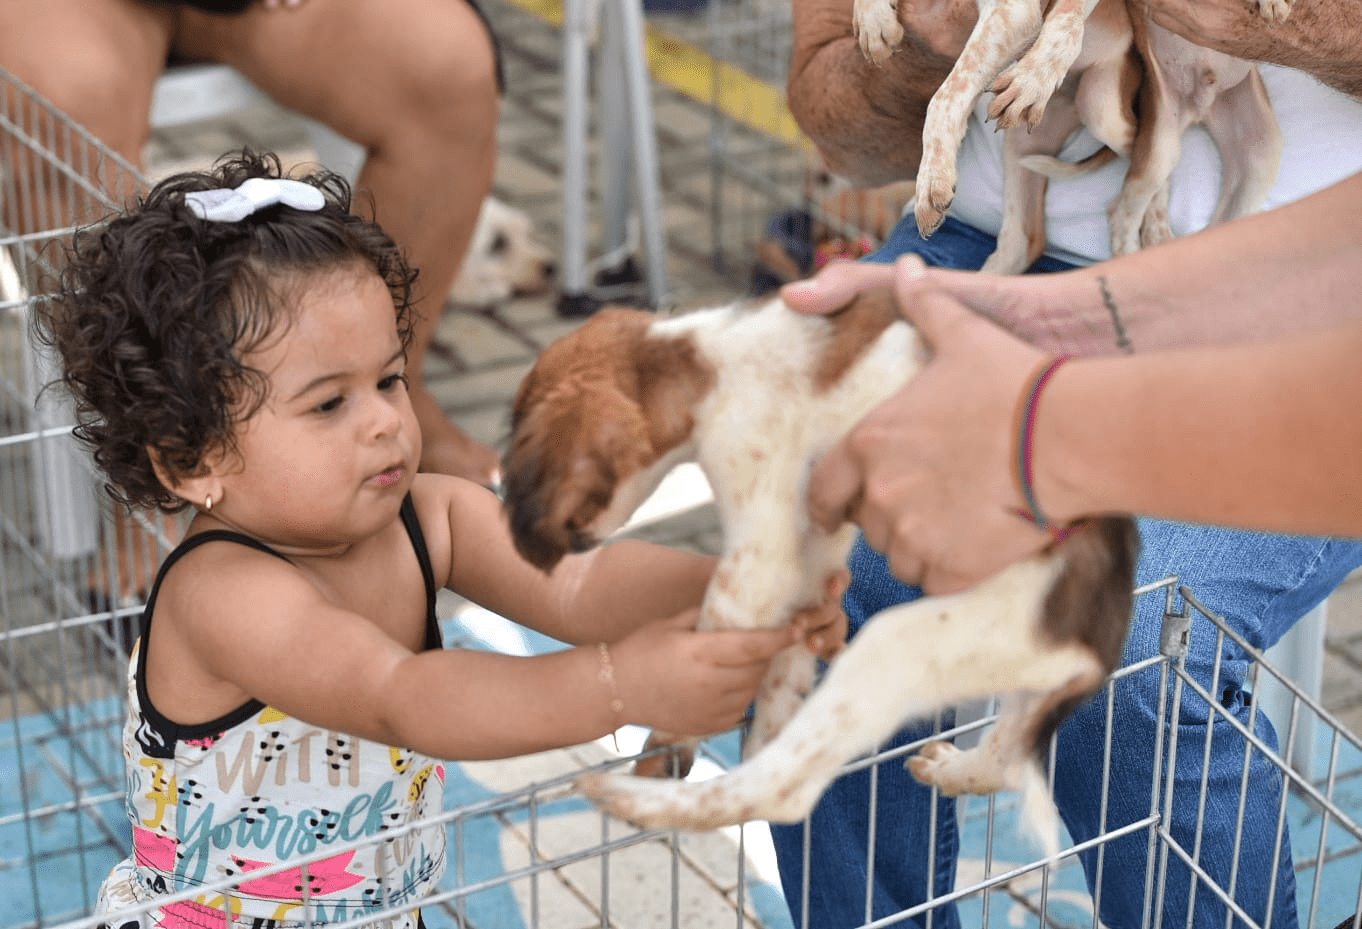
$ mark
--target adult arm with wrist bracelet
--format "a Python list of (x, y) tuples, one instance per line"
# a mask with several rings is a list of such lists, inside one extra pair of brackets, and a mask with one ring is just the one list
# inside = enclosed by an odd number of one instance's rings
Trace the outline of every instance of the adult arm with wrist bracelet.
[[(1277, 511), (1297, 519), (1329, 475), (1312, 469), (1306, 487), (1281, 488), (1279, 476), (1303, 452), (1304, 423), (1291, 421), (1287, 393), (1315, 389), (1340, 407), (1311, 426), (1342, 444), (1354, 385), (1344, 377), (1325, 383), (1323, 366), (1356, 351), (1318, 333), (1345, 325), (1359, 289), (1345, 256), (1357, 254), (1362, 165), (1362, 102), (1344, 95), (1362, 88), (1362, 0), (1293, 0), (1287, 22), (1267, 25), (1241, 0), (1143, 0), (1149, 16), (1191, 40), (1259, 61), (1286, 145), (1265, 215), (1205, 232), (1221, 182), (1219, 153), (1200, 130), (1189, 131), (1168, 189), (1175, 243), (1109, 263), (1107, 208), (1124, 181), (1124, 162), (1048, 184), (1045, 253), (1026, 276), (1004, 279), (973, 274), (993, 250), (1002, 212), (1002, 135), (974, 114), (959, 153), (956, 197), (944, 225), (923, 240), (910, 211), (876, 253), (850, 268), (892, 278), (891, 262), (910, 254), (922, 260), (904, 286), (914, 296), (909, 310), (939, 352), (906, 392), (856, 428), (839, 476), (831, 457), (810, 483), (815, 513), (840, 518), (859, 487), (865, 494), (853, 514), (864, 530), (849, 559), (853, 578), (845, 600), (852, 634), (879, 611), (922, 595), (907, 581), (922, 580), (932, 590), (954, 589), (1040, 547), (1075, 514), (1105, 508), (1190, 514), (1222, 524), (1142, 517), (1139, 585), (1176, 575), (1254, 647), (1268, 648), (1362, 563), (1362, 542), (1335, 536), (1239, 530), (1225, 504), (1236, 488), (1226, 468), (1244, 468), (1236, 498), (1258, 525), (1285, 526), (1247, 498), (1266, 492), (1298, 494)], [(1252, 708), (1248, 653), (1195, 629), (1183, 668), (1221, 698), (1214, 707), (1191, 695), (1173, 707), (1158, 680), (1163, 598), (1139, 597), (1112, 699), (1083, 705), (1059, 729), (1051, 768), (1056, 804), (1074, 842), (1095, 844), (1079, 856), (1103, 925), (1116, 929), (1162, 924), (1221, 929), (1232, 919), (1217, 889), (1233, 886), (1236, 912), (1283, 929), (1299, 924), (1290, 841), (1273, 814), (1281, 799), (1281, 774), (1262, 753), (1247, 748), (1242, 731), (1275, 745), (1273, 723)], [(897, 758), (841, 777), (823, 796), (808, 825), (771, 827), (783, 884), (796, 926), (843, 929), (927, 905), (934, 929), (959, 929), (960, 913), (950, 897), (958, 851), (955, 803), (914, 783)], [(974, 0), (904, 0), (896, 9), (908, 35), (882, 68), (868, 67), (851, 30), (852, 0), (796, 0), (789, 108), (833, 171), (865, 185), (916, 177), (925, 105), (966, 40), (978, 12)], [(1155, 802), (1168, 814), (1159, 828), (1195, 857), (1198, 876), (1176, 855), (1154, 863), (1147, 830), (1109, 837), (1146, 816)], [(1182, 752), (1160, 782), (1170, 801), (1151, 796), (1150, 767), (1170, 713), (1187, 743), (1211, 749)], [(811, 309), (837, 287), (845, 266), (834, 266), (811, 284), (786, 286), (787, 301)], [(1183, 479), (1192, 465), (1217, 476), (1177, 501), (1151, 482)], [(1261, 455), (1239, 461), (1221, 443), (1248, 441), (1258, 430)], [(926, 724), (907, 728), (884, 746), (888, 751), (931, 734)], [(1117, 469), (1097, 475), (1069, 471), (1072, 462), (1098, 463), (1117, 457)], [(1080, 133), (1060, 155), (1080, 160), (1097, 144)], [(1150, 867), (1160, 874), (1159, 913), (1147, 912)], [(1245, 798), (1240, 818), (1229, 803), (1199, 806), (1199, 796)], [(1098, 477), (1147, 496), (1114, 498)], [(1336, 532), (1339, 524), (1311, 522), (1312, 531)], [(1224, 396), (1243, 404), (1220, 416)], [(1257, 419), (1280, 413), (1271, 433)], [(1046, 364), (1073, 355), (1042, 379)], [(1299, 352), (1291, 339), (1319, 339)], [(899, 514), (917, 520), (910, 536)]]
[[(818, 466), (811, 480), (811, 508), (829, 526), (848, 516), (861, 524), (871, 545), (886, 554), (896, 575), (936, 593), (959, 589), (1048, 544), (1048, 533), (1094, 513), (1119, 511), (1274, 531), (1362, 536), (1362, 494), (1357, 493), (1356, 461), (1362, 460), (1362, 422), (1341, 398), (1362, 396), (1362, 306), (1348, 296), (1362, 287), (1362, 266), (1354, 259), (1359, 237), (1348, 220), (1362, 204), (1362, 175), (1290, 207), (1105, 263), (1058, 274), (1002, 277), (927, 268), (913, 256), (890, 265), (840, 263), (784, 292), (796, 308), (823, 312), (843, 303), (855, 289), (892, 284), (906, 316), (933, 346), (934, 357), (922, 374), (860, 423)], [(1324, 247), (1278, 257), (1266, 243), (1292, 240), (1271, 230), (1288, 222)]]

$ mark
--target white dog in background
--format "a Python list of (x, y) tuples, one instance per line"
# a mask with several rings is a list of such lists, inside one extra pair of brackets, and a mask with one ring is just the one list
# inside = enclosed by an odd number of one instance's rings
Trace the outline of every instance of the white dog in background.
[(513, 296), (545, 293), (552, 284), (556, 272), (553, 256), (548, 249), (534, 239), (531, 219), (527, 214), (490, 195), (484, 200), (467, 254), (450, 294), (450, 299), (456, 304), (479, 307), (504, 302)]

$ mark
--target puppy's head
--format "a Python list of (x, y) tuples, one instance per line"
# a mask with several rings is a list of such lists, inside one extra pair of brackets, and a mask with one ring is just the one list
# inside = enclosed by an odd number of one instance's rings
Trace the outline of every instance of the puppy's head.
[(449, 297), (457, 303), (470, 306), (484, 306), (502, 302), (516, 295), (540, 294), (546, 292), (553, 282), (555, 271), (553, 257), (547, 249), (534, 239), (532, 223), (528, 215), (493, 197), (487, 197), (482, 204), (472, 238)]
[(520, 385), (513, 405), (511, 439), (502, 467), (505, 508), (516, 547), (524, 558), (547, 572), (567, 553), (588, 550), (622, 525), (657, 485), (689, 441), (693, 426), (692, 409), (713, 379), (687, 337), (659, 337), (650, 333), (653, 315), (637, 310), (605, 309), (574, 332), (546, 348)]

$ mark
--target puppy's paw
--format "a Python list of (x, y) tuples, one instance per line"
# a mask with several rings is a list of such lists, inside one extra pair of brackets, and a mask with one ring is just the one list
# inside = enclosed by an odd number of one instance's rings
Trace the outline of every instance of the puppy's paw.
[(581, 776), (575, 782), (575, 788), (607, 814), (644, 829), (676, 829), (695, 830), (710, 829), (732, 824), (754, 817), (747, 811), (735, 808), (721, 792), (717, 793), (710, 782), (700, 785), (603, 773), (599, 772)]
[(1112, 256), (1117, 256), (1133, 253), (1141, 249), (1141, 231), (1143, 223), (1143, 214), (1137, 215), (1132, 211), (1130, 204), (1119, 198), (1109, 212)]
[(956, 174), (953, 164), (931, 164), (925, 156), (917, 180), (915, 207), (915, 214), (920, 234), (925, 238), (930, 236), (940, 227), (953, 200), (955, 188)]
[(997, 247), (980, 269), (981, 273), (1000, 275), (1020, 275), (1030, 263), (1028, 259), (1028, 246), (1024, 237), (1012, 236), (1010, 237), (999, 235)]
[(628, 789), (630, 777), (597, 772), (580, 776), (575, 780), (574, 785), (577, 791), (597, 805), (601, 810), (616, 818), (639, 825), (634, 820), (635, 813), (632, 793)]
[(903, 39), (904, 31), (898, 17), (896, 0), (853, 0), (853, 29), (864, 55), (872, 64), (881, 65), (893, 52)]
[(1142, 248), (1147, 248), (1170, 240), (1174, 237), (1166, 204), (1160, 204), (1156, 201), (1147, 211), (1141, 223), (1140, 230), (1140, 244)]
[(927, 743), (918, 753), (907, 760), (906, 765), (914, 778), (925, 785), (936, 787), (949, 796), (954, 796), (964, 791), (958, 789), (952, 769), (958, 766), (958, 759), (964, 754), (956, 746), (946, 741), (940, 740)]
[(994, 95), (987, 114), (1003, 130), (1023, 125), (1031, 129), (1037, 128), (1043, 118), (1048, 101), (1058, 87), (1059, 81), (1053, 79), (1053, 75), (1041, 74), (1035, 69), (1014, 67), (1002, 72), (990, 88)]
[(1278, 23), (1283, 22), (1289, 17), (1291, 9), (1291, 0), (1252, 0), (1257, 9), (1258, 14), (1266, 21), (1272, 23)]

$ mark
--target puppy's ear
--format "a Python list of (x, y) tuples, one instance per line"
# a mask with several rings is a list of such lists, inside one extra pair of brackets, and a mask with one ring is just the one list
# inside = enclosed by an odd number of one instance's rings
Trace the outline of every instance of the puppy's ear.
[(632, 404), (622, 408), (620, 415), (603, 417), (581, 435), (581, 440), (571, 457), (568, 472), (554, 496), (549, 515), (550, 522), (567, 529), (569, 550), (580, 551), (599, 543), (597, 522), (612, 502), (621, 480), (635, 473), (640, 467), (642, 428), (636, 414), (631, 416)]
[(702, 360), (693, 342), (688, 339), (658, 339), (642, 342), (638, 354), (637, 374), (641, 407), (648, 431), (648, 442), (655, 456), (660, 457), (690, 438), (694, 425), (694, 407), (712, 386), (716, 377), (712, 367)]
[[(554, 435), (546, 410), (540, 405), (526, 405), (517, 399), (511, 442), (502, 460), (503, 506), (515, 546), (523, 558), (546, 572), (550, 571), (569, 549), (565, 535), (557, 531), (549, 516), (562, 480), (562, 463), (567, 454), (564, 442)], [(522, 382), (521, 393), (525, 394), (528, 386)]]
[(503, 466), (504, 507), (517, 549), (526, 560), (548, 572), (569, 552), (584, 551), (600, 543), (595, 523), (610, 504), (620, 481), (637, 470), (647, 441), (637, 404), (620, 392), (612, 382), (575, 380), (557, 385), (520, 413)]

